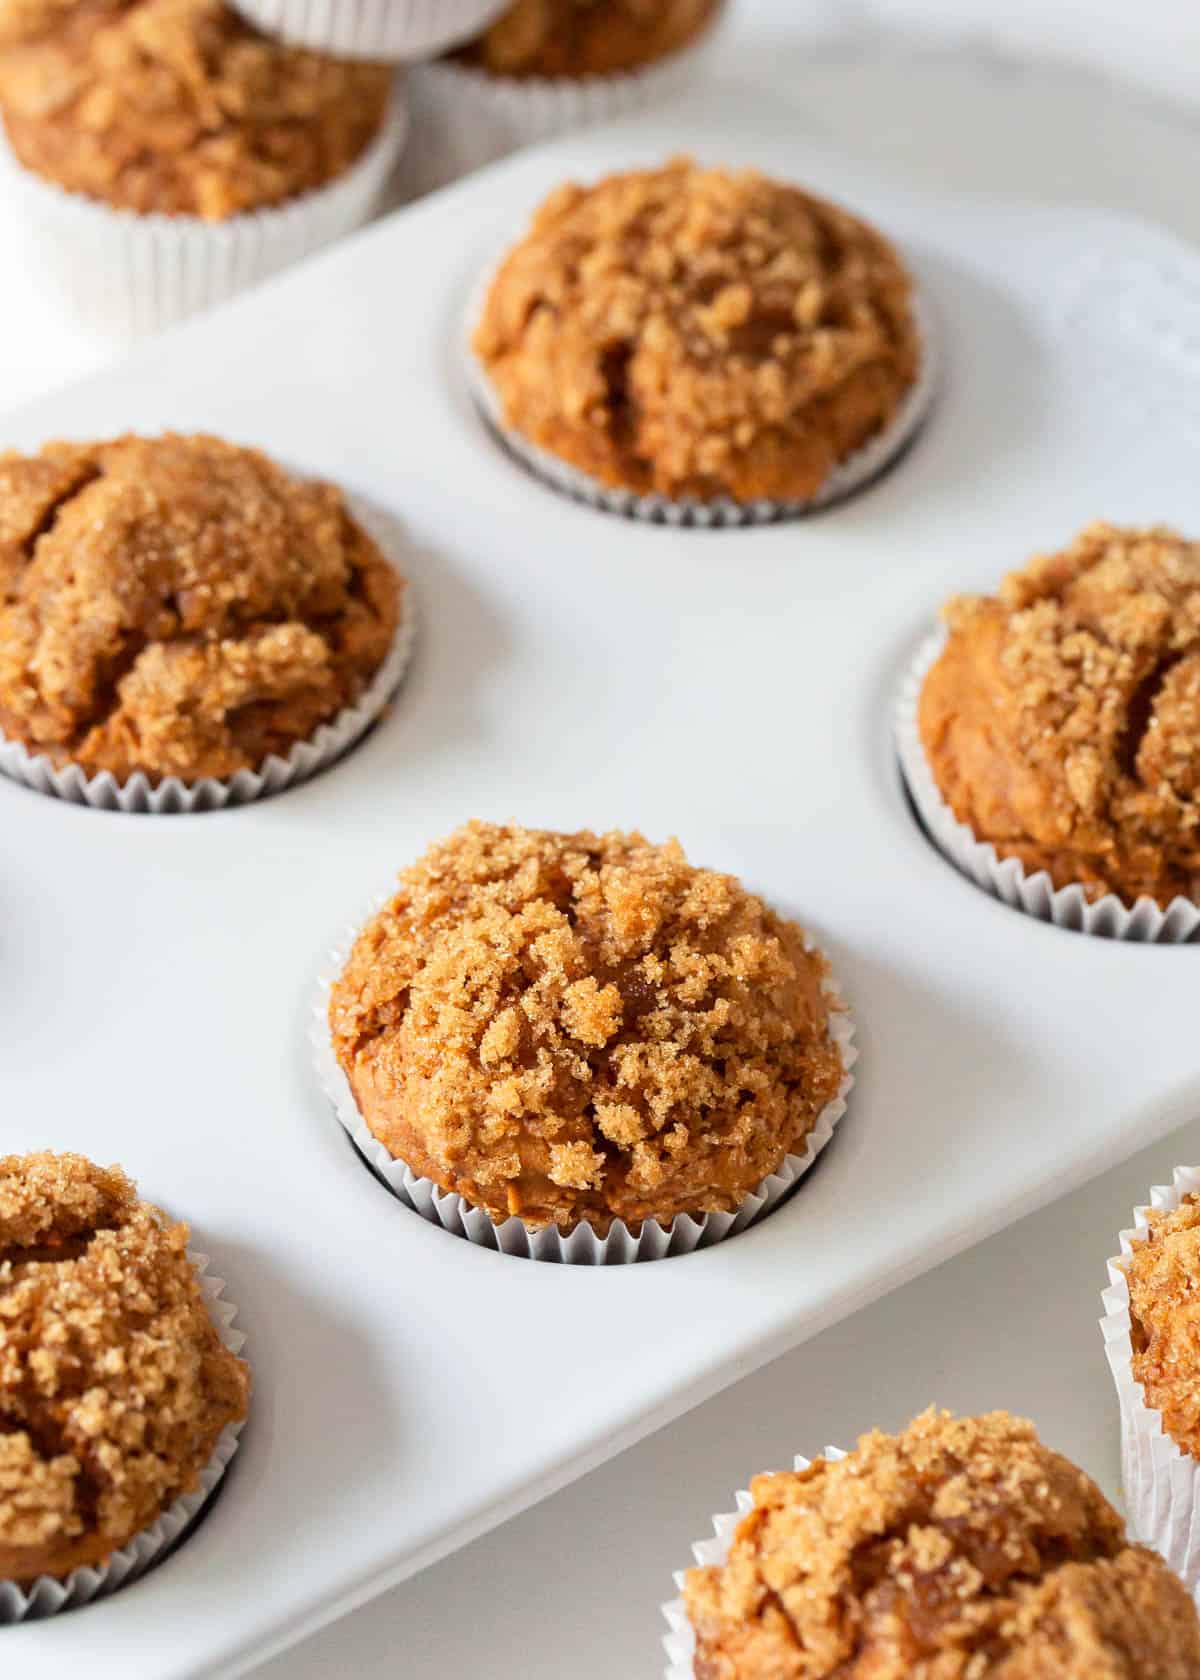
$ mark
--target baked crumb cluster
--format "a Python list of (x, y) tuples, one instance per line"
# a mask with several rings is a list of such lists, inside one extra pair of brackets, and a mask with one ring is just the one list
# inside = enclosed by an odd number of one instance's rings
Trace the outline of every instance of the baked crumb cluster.
[(391, 566), (349, 514), (336, 487), (292, 478), (260, 453), (207, 437), (168, 436), (93, 444), (52, 443), (34, 456), (0, 455), (0, 729), (30, 750), (124, 779), (139, 769), (152, 779), (226, 777), (288, 750), (358, 697), (387, 655), (400, 615), (400, 584)]
[(21, 164), (53, 183), (120, 209), (196, 216), (212, 221), (283, 202), (328, 183), (356, 162), (382, 126), (392, 84), (388, 67), (345, 62), (278, 43), (256, 31), (219, 0), (11, 0), (0, 13), (0, 108), (11, 144)]
[(915, 380), (921, 353), (909, 277), (892, 246), (872, 228), (832, 204), (753, 172), (705, 169), (684, 158), (659, 169), (612, 176), (592, 187), (564, 186), (541, 207), (528, 234), (506, 258), (490, 288), (474, 338), (475, 350), (502, 406), (506, 426), (607, 486), (677, 498), (802, 500), (816, 494), (835, 467), (889, 423)]
[(612, 1223), (732, 1208), (804, 1140), (840, 1085), (844, 1069), (830, 1031), (823, 959), (806, 950), (802, 930), (772, 913), (732, 877), (689, 866), (677, 842), (655, 847), (636, 834), (563, 834), (473, 823), (440, 842), (401, 876), (400, 891), (362, 932), (330, 997), (333, 1045), (368, 1127), (393, 1156), (501, 1220), (515, 1214), (532, 1226)]
[(1190, 1194), (1174, 1212), (1151, 1211), (1145, 1240), (1136, 1243), (1125, 1267), (1129, 1287), (1134, 1379), (1142, 1386), (1146, 1405), (1162, 1413), (1164, 1429), (1184, 1452), (1200, 1459), (1200, 1199)]
[(188, 1232), (136, 1197), (135, 1187), (118, 1168), (100, 1169), (79, 1155), (40, 1153), (0, 1158), (0, 1579), (27, 1583), (44, 1573), (62, 1577), (81, 1564), (99, 1564), (157, 1518), (177, 1497), (194, 1489), (224, 1427), (246, 1415), (249, 1387), (248, 1367), (224, 1347), (212, 1323), (186, 1248)]
[(1005, 856), (1017, 857), (1028, 871), (1047, 869), (1057, 886), (1081, 881), (1095, 897), (1110, 890), (1129, 902), (1144, 893), (1166, 906), (1175, 895), (1200, 898), (1200, 546), (1164, 528), (1126, 529), (1095, 522), (1060, 553), (1042, 556), (1006, 578), (997, 597), (958, 597), (944, 610), (950, 639), (926, 680), (920, 702), (920, 729), (932, 773), (956, 817)]
[(739, 1524), (726, 1564), (689, 1572), (684, 1595), (696, 1635), (695, 1680), (1193, 1680), (1200, 1671), (1200, 1624), (1185, 1588), (1153, 1553), (1126, 1541), (1119, 1517), (1086, 1475), (1040, 1443), (1031, 1425), (1002, 1412), (963, 1420), (930, 1410), (895, 1437), (872, 1432), (843, 1462), (817, 1460), (806, 1472), (759, 1476), (753, 1484), (754, 1507)]
[(489, 29), (456, 56), (495, 75), (521, 77), (580, 77), (625, 72), (650, 64), (690, 43), (706, 28), (717, 8), (718, 0), (516, 0)]

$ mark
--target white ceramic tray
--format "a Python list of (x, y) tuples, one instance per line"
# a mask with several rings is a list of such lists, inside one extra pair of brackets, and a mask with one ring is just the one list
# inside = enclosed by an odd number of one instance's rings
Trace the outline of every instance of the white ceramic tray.
[[(1003, 569), (1097, 515), (1200, 527), (1200, 265), (1157, 232), (1092, 214), (916, 198), (818, 150), (783, 103), (718, 90), (690, 108), (525, 155), (362, 235), (235, 305), (148, 346), (118, 371), (41, 403), (5, 426), (4, 445), (133, 429), (212, 427), (371, 494), (409, 522), (423, 633), (395, 711), (341, 766), (271, 801), (195, 818), (103, 815), (0, 783), (0, 1135), (6, 1148), (68, 1147), (126, 1164), (148, 1194), (189, 1219), (236, 1302), (254, 1355), (257, 1395), (236, 1464), (207, 1521), (163, 1567), (98, 1607), (0, 1633), (5, 1672), (36, 1680), (233, 1675), (527, 1505), (797, 1341), (1095, 1172), (1200, 1110), (1195, 1021), (1200, 951), (1114, 944), (1054, 930), (1003, 907), (955, 873), (913, 828), (888, 742), (893, 685), (940, 599), (955, 587), (989, 587)], [(863, 1050), (849, 1115), (810, 1181), (762, 1227), (689, 1258), (597, 1270), (503, 1258), (441, 1231), (401, 1208), (356, 1159), (310, 1077), (306, 1020), (322, 950), (405, 861), (470, 814), (554, 826), (637, 825), (654, 838), (679, 833), (695, 860), (735, 871), (814, 930), (847, 987)], [(930, 426), (888, 477), (850, 502), (803, 522), (748, 532), (673, 532), (586, 510), (533, 481), (486, 436), (469, 406), (457, 360), (460, 322), (479, 263), (559, 177), (689, 147), (807, 179), (871, 213), (908, 244), (941, 320), (946, 384)]]

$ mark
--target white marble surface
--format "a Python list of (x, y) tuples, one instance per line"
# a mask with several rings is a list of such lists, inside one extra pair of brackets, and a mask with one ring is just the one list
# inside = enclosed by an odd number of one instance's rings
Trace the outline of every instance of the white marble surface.
[[(260, 1680), (326, 1680), (331, 1674), (415, 1680), (484, 1671), (494, 1680), (601, 1680), (658, 1674), (659, 1603), (708, 1518), (752, 1472), (876, 1425), (896, 1426), (931, 1400), (966, 1410), (1002, 1404), (1034, 1415), (1046, 1435), (1115, 1490), (1116, 1416), (1096, 1325), (1104, 1262), (1132, 1205), (1179, 1160), (1200, 1157), (1200, 1117), (1184, 1133), (804, 1346), (505, 1527), (259, 1670)], [(1106, 204), (1151, 216), (1200, 241), (1200, 112), (1188, 108), (1200, 40), (1196, 7), (1145, 0), (1133, 29), (1125, 0), (1012, 0), (1002, 9), (976, 0), (739, 0), (730, 45), (748, 75), (785, 78), (802, 91), (813, 128), (904, 173), (985, 194)], [(19, 235), (0, 207), (0, 410), (104, 362), (115, 349), (74, 332), (35, 291), (24, 269)]]

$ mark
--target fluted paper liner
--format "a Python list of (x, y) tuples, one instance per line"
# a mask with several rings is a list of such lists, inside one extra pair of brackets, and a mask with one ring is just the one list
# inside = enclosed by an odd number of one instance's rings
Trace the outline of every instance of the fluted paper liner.
[(417, 625), (412, 584), (401, 564), (407, 542), (396, 520), (372, 503), (344, 491), (345, 505), (402, 577), (401, 618), (389, 654), (357, 701), (315, 731), (309, 739), (294, 744), (285, 756), (272, 755), (256, 770), (241, 770), (228, 779), (202, 778), (188, 784), (173, 776), (154, 781), (139, 771), (122, 783), (109, 770), (90, 774), (78, 764), (55, 765), (47, 755), (31, 753), (21, 742), (0, 735), (0, 771), (39, 792), (99, 809), (160, 815), (202, 812), (242, 805), (300, 783), (344, 755), (382, 714), (402, 680), (409, 659)]
[[(677, 1571), (673, 1578), (681, 1594), (661, 1607), (669, 1629), (662, 1642), (668, 1658), (663, 1680), (694, 1680), (694, 1635), (682, 1595), (685, 1571)], [(753, 1507), (753, 1498), (749, 1490), (738, 1490), (735, 1496), (736, 1510), (712, 1517), (713, 1537), (693, 1543), (692, 1550), (696, 1565), (703, 1567), (720, 1566), (726, 1561), (735, 1531), (742, 1519)], [(820, 1456), (826, 1460), (837, 1461), (848, 1456), (844, 1450), (830, 1446)], [(798, 1454), (792, 1468), (797, 1472), (807, 1470), (813, 1461)]]
[(32, 233), (34, 252), (80, 319), (97, 330), (126, 337), (152, 332), (225, 300), (347, 234), (366, 221), (376, 207), (403, 146), (408, 126), (407, 105), (397, 90), (377, 136), (351, 167), (326, 185), (279, 206), (243, 213), (222, 221), (119, 210), (81, 194), (69, 192), (22, 167), (0, 134), (0, 175), (19, 206), (19, 214)]
[(1200, 1587), (1200, 1465), (1165, 1432), (1161, 1412), (1146, 1405), (1142, 1388), (1134, 1379), (1129, 1287), (1124, 1267), (1136, 1245), (1146, 1238), (1150, 1211), (1174, 1212), (1189, 1194), (1200, 1192), (1200, 1168), (1176, 1167), (1171, 1185), (1152, 1188), (1149, 1206), (1134, 1209), (1134, 1226), (1119, 1233), (1120, 1254), (1107, 1262), (1109, 1287), (1103, 1291), (1101, 1328), (1120, 1407), (1122, 1474), (1129, 1530), (1135, 1538), (1155, 1549), (1195, 1595)]
[(979, 841), (969, 826), (959, 821), (941, 794), (928, 763), (919, 730), (918, 711), (923, 681), (945, 645), (946, 632), (939, 629), (925, 640), (903, 678), (896, 704), (894, 722), (896, 745), (904, 780), (922, 825), (930, 839), (957, 868), (980, 887), (1009, 906), (1061, 928), (1119, 940), (1181, 944), (1200, 937), (1200, 904), (1177, 896), (1165, 910), (1151, 897), (1138, 897), (1131, 906), (1112, 893), (1092, 899), (1081, 882), (1057, 888), (1046, 870), (1028, 874), (1018, 858), (999, 856), (995, 845)]
[(504, 9), (509, 0), (232, 0), (237, 10), (258, 28), (285, 41), (348, 59), (378, 59), (391, 62), (404, 62), (431, 56), (482, 32)]
[[(62, 1579), (42, 1575), (25, 1590), (13, 1582), (0, 1581), (0, 1626), (48, 1617), (106, 1596), (142, 1575), (162, 1554), (186, 1533), (217, 1487), (236, 1450), (244, 1421), (225, 1426), (194, 1490), (176, 1499), (157, 1519), (101, 1565), (79, 1567)], [(225, 1347), (239, 1355), (245, 1343), (245, 1335), (234, 1327), (237, 1306), (223, 1299), (224, 1280), (207, 1275), (209, 1257), (189, 1251), (189, 1257), (200, 1276), (201, 1290), (214, 1325)]]
[(799, 1154), (788, 1155), (732, 1212), (677, 1215), (667, 1228), (649, 1218), (633, 1229), (615, 1220), (605, 1237), (585, 1222), (564, 1233), (554, 1226), (536, 1231), (514, 1216), (498, 1223), (457, 1193), (444, 1190), (391, 1155), (366, 1125), (332, 1046), (328, 1017), (330, 991), (366, 921), (389, 900), (391, 893), (374, 902), (367, 918), (354, 924), (330, 953), (313, 1004), (310, 1036), (318, 1080), (339, 1120), (365, 1162), (403, 1204), (432, 1223), (481, 1246), (522, 1258), (583, 1265), (621, 1264), (665, 1258), (708, 1247), (744, 1229), (782, 1201), (813, 1164), (845, 1112), (858, 1053), (854, 1043), (855, 1029), (836, 984), (828, 975), (822, 985), (831, 1003), (830, 1031), (842, 1060), (843, 1076), (837, 1095), (822, 1109)]

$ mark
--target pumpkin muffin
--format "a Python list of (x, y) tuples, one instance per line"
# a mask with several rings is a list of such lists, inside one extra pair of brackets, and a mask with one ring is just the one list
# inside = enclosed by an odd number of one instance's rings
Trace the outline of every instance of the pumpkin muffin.
[(484, 33), (457, 53), (459, 60), (499, 77), (577, 78), (638, 70), (692, 43), (706, 30), (718, 8), (719, 0), (517, 0)]
[(1164, 1429), (1184, 1453), (1200, 1460), (1200, 1199), (1189, 1194), (1174, 1211), (1148, 1210), (1145, 1238), (1135, 1243), (1124, 1267), (1128, 1283), (1134, 1379), (1142, 1389), (1145, 1406), (1161, 1413)]
[(532, 1228), (591, 1226), (602, 1236), (618, 1218), (629, 1224), (733, 1209), (790, 1153), (800, 1150), (825, 1106), (838, 1095), (845, 1069), (831, 1033), (825, 964), (796, 925), (777, 917), (733, 878), (689, 865), (677, 843), (653, 846), (637, 834), (566, 834), (472, 823), (436, 845), (401, 875), (398, 894), (365, 926), (330, 994), (332, 1044), (366, 1125), (393, 1157), (501, 1221), (514, 1214)]
[(1003, 857), (1016, 857), (1027, 871), (1047, 871), (1057, 888), (1080, 882), (1091, 899), (1111, 892), (1128, 904), (1144, 895), (1166, 907), (1176, 895), (1200, 900), (1200, 546), (1164, 528), (1126, 529), (1096, 522), (1059, 553), (1039, 556), (1005, 579), (996, 597), (957, 597), (943, 611), (949, 634), (945, 648), (925, 679), (919, 702), (919, 731), (931, 773), (956, 818)]
[(607, 489), (678, 500), (792, 503), (812, 500), (841, 464), (889, 425), (916, 382), (922, 354), (910, 278), (893, 247), (873, 228), (830, 203), (752, 171), (707, 170), (684, 158), (660, 168), (611, 176), (590, 187), (566, 185), (548, 199), (491, 283), (472, 342), (504, 428)]
[(871, 1432), (844, 1461), (817, 1460), (806, 1471), (757, 1477), (753, 1505), (736, 1530), (725, 1564), (689, 1571), (683, 1595), (696, 1637), (695, 1680), (1195, 1680), (1200, 1673), (1200, 1622), (1186, 1589), (1155, 1554), (1127, 1541), (1120, 1518), (1085, 1474), (1041, 1443), (1031, 1425), (1001, 1412), (963, 1420), (930, 1410), (895, 1437)]
[(159, 1210), (137, 1199), (135, 1187), (119, 1168), (100, 1168), (79, 1155), (38, 1153), (0, 1158), (0, 1578), (26, 1586), (42, 1574), (63, 1578), (80, 1565), (101, 1566), (181, 1496), (195, 1489), (224, 1428), (247, 1416), (249, 1369), (224, 1346), (209, 1316), (194, 1267), (186, 1254), (187, 1227), (168, 1223)]
[(195, 217), (212, 223), (292, 200), (336, 180), (355, 163), (382, 129), (394, 79), (387, 66), (346, 62), (278, 43), (255, 30), (220, 0), (9, 0), (0, 15), (0, 111), (12, 150), (22, 166), (59, 187), (125, 211)]
[(52, 443), (33, 456), (0, 455), (0, 731), (35, 754), (124, 780), (139, 770), (155, 783), (169, 776), (186, 783), (260, 767), (271, 753), (282, 756), (359, 697), (386, 658), (399, 622), (402, 585), (391, 565), (351, 516), (335, 486), (293, 478), (260, 453), (205, 436), (168, 435), (90, 444)]

